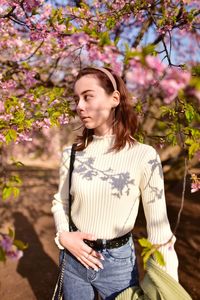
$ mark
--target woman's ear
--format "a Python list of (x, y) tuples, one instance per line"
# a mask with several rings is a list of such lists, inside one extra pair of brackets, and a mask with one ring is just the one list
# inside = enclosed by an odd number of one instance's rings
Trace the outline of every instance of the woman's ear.
[(119, 105), (120, 101), (120, 95), (119, 91), (115, 90), (113, 93), (113, 107), (117, 107)]

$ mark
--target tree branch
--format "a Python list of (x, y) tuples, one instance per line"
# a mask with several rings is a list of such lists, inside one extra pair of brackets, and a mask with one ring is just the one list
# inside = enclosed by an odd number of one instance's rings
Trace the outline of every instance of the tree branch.
[(4, 15), (0, 15), (0, 18), (9, 18), (12, 14), (14, 11), (16, 7), (17, 6), (13, 6), (10, 11), (6, 14)]
[(36, 53), (41, 47), (44, 42), (44, 38), (41, 43), (39, 45), (30, 56), (24, 59), (19, 60), (19, 62), (27, 61), (28, 60), (33, 57)]
[(144, 35), (148, 30), (148, 29), (152, 24), (152, 20), (149, 19), (145, 22), (144, 22), (139, 33), (136, 38), (132, 45), (133, 48), (136, 48), (138, 46)]

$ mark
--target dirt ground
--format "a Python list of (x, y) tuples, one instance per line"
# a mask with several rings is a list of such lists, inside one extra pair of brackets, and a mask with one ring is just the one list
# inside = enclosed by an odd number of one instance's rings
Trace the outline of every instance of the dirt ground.
[[(58, 272), (58, 250), (54, 243), (54, 237), (55, 231), (53, 219), (50, 210), (52, 196), (57, 191), (58, 177), (58, 169), (41, 169), (33, 167), (29, 167), (19, 172), (23, 179), (23, 185), (19, 199), (7, 202), (0, 202), (0, 226), (9, 226), (14, 225), (16, 229), (16, 237), (28, 243), (29, 247), (19, 262), (11, 261), (7, 261), (5, 265), (0, 262), (0, 299), (3, 300), (36, 300), (50, 300)], [(200, 300), (200, 254), (199, 250), (200, 244), (200, 228), (199, 219), (200, 207), (199, 203), (200, 193), (190, 194), (188, 177), (188, 185), (186, 193), (186, 198), (180, 224), (176, 234), (177, 238), (176, 248), (179, 259), (179, 270), (180, 282), (190, 294), (194, 300)], [(166, 182), (166, 195), (169, 218), (173, 229), (180, 205), (182, 182)], [(134, 232), (137, 237), (141, 237), (145, 235), (145, 226), (143, 213), (141, 209)], [(138, 255), (138, 259), (140, 262), (140, 250), (137, 245)], [(143, 271), (140, 263), (140, 272), (142, 277)]]

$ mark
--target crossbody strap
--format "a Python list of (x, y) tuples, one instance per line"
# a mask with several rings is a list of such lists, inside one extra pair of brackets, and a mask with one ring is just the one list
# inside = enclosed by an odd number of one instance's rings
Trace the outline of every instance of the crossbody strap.
[(69, 214), (69, 231), (71, 231), (72, 220), (71, 215), (72, 198), (72, 195), (70, 194), (71, 182), (72, 178), (72, 174), (74, 167), (75, 154), (76, 150), (75, 151), (76, 144), (73, 144), (71, 150), (70, 160), (69, 173), (69, 212), (68, 210)]
[[(63, 299), (63, 289), (64, 275), (66, 260), (65, 256), (66, 254), (64, 250), (61, 250), (61, 254), (59, 255), (62, 255), (60, 265), (60, 270), (56, 285), (52, 299), (53, 300), (59, 300)], [(70, 158), (69, 173), (69, 196), (68, 194), (69, 200), (69, 230), (70, 232), (72, 222), (71, 215), (71, 209), (72, 201), (72, 197), (70, 193), (71, 183), (72, 174), (74, 166), (75, 154), (75, 150), (76, 144), (73, 144), (71, 150)]]

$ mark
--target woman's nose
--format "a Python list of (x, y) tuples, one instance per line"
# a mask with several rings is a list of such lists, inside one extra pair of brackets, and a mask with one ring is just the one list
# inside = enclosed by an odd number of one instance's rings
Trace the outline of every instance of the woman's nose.
[(84, 110), (84, 104), (82, 100), (80, 99), (77, 104), (76, 109), (77, 111), (81, 111)]

